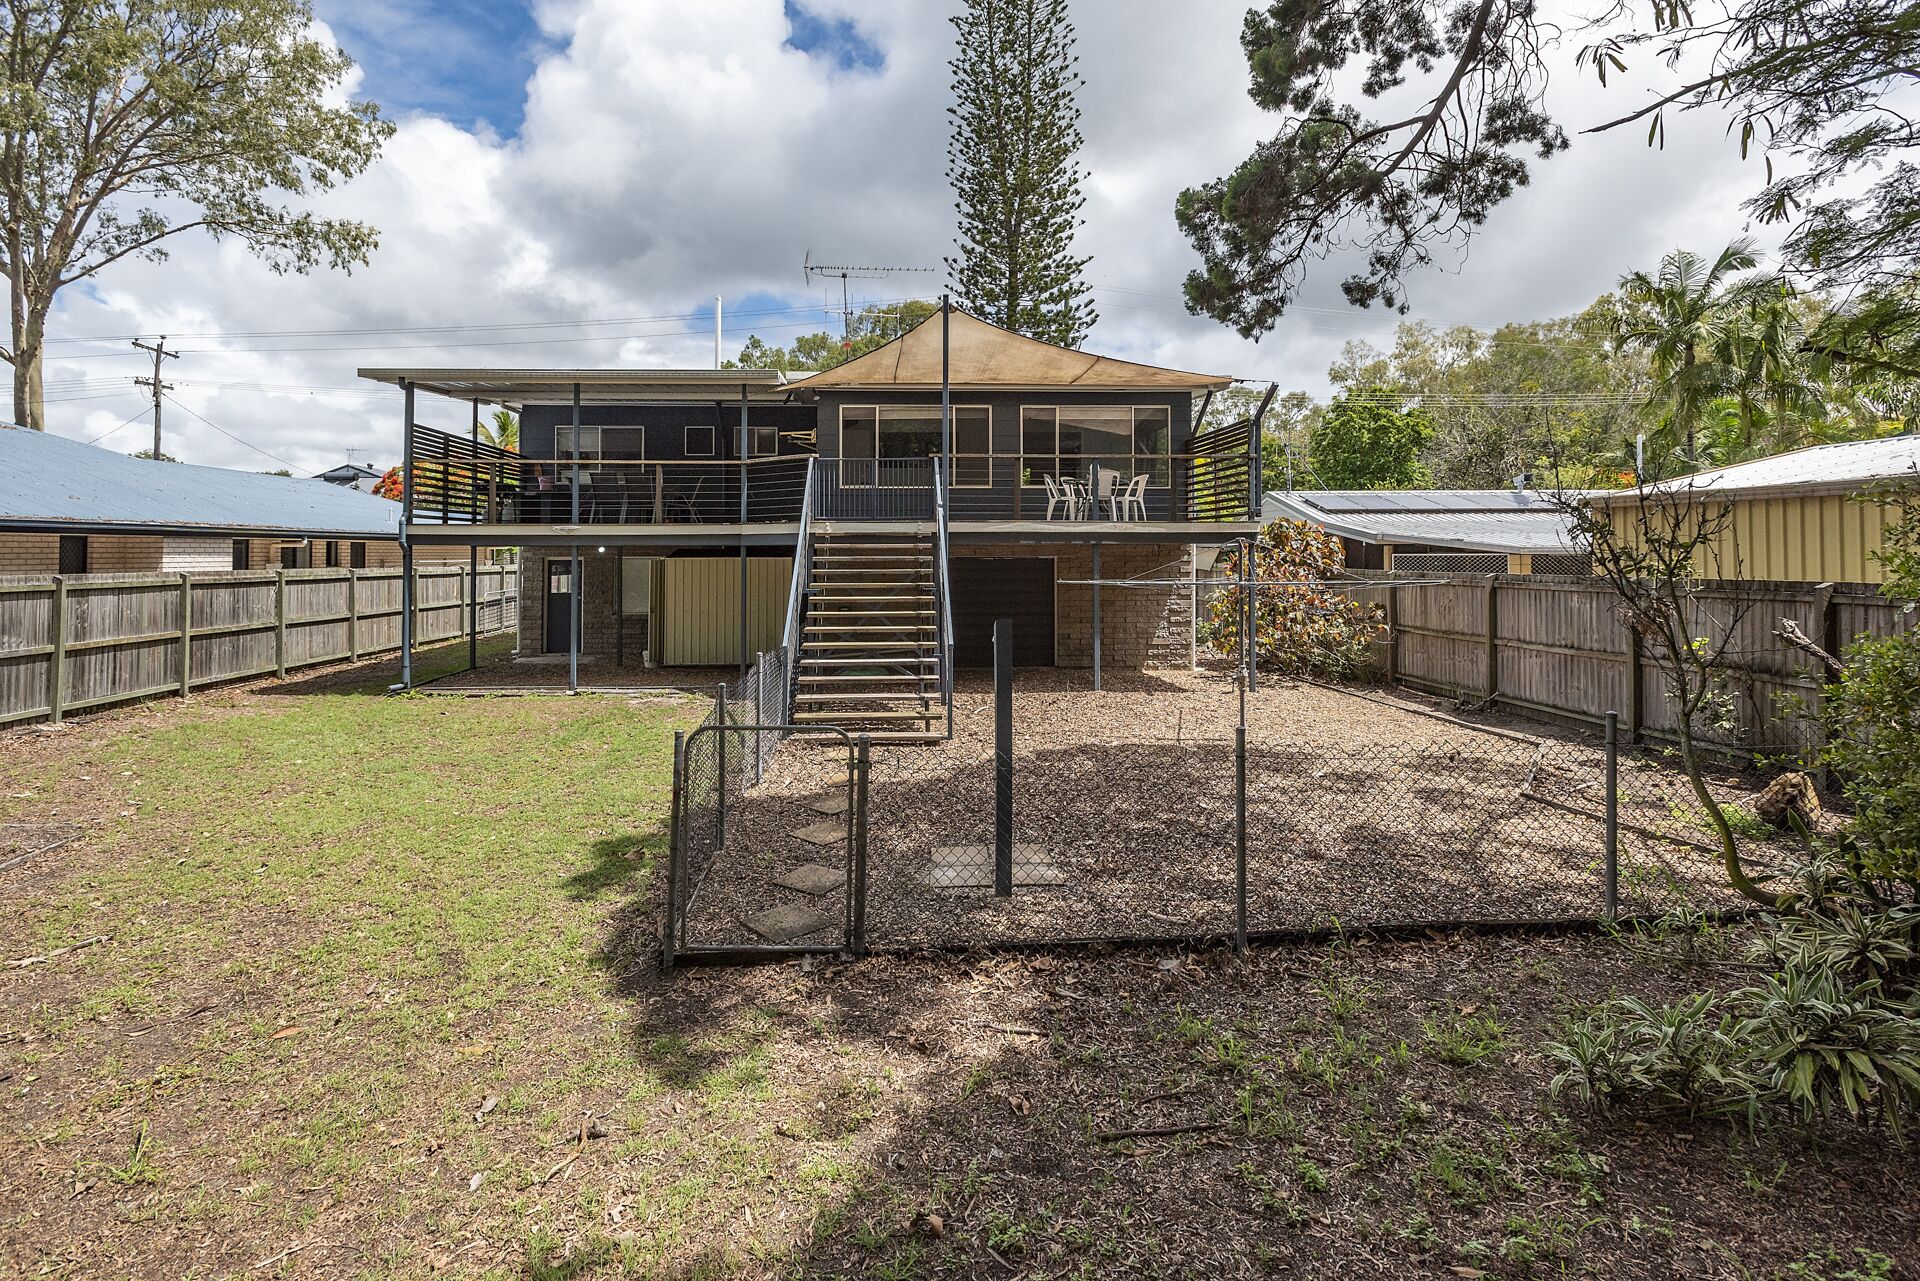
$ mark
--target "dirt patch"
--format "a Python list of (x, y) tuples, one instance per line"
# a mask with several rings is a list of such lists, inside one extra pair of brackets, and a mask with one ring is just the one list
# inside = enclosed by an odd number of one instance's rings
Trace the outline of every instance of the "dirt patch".
[[(981, 678), (964, 679), (955, 695), (953, 740), (930, 745), (873, 746), (869, 784), (866, 942), (875, 947), (1227, 936), (1235, 928), (1237, 694), (1228, 682), (1203, 674), (1121, 674), (1094, 692), (1083, 673), (1021, 672), (1014, 709), (1013, 836), (1016, 844), (1060, 874), (1004, 897), (950, 872), (952, 850), (993, 846), (995, 789), (991, 691)], [(1250, 931), (1597, 918), (1604, 908), (1605, 753), (1597, 738), (1467, 723), (1418, 700), (1271, 681), (1247, 698), (1247, 918)], [(744, 789), (719, 812), (717, 740), (694, 744), (688, 816), (689, 940), (698, 946), (751, 943), (750, 918), (797, 900), (778, 878), (800, 864), (848, 858), (845, 838), (823, 852), (814, 805), (844, 789), (847, 741), (794, 737), (776, 748), (760, 781), (739, 777), (749, 740), (730, 736), (725, 764)], [(1632, 753), (1622, 758), (1617, 910), (1625, 916), (1744, 906), (1725, 886), (1709, 826), (1671, 759)], [(1794, 842), (1763, 831), (1747, 840), (1757, 870), (1784, 876), (1798, 855)], [(1745, 810), (1755, 780), (1730, 776), (1714, 784), (1720, 798)]]

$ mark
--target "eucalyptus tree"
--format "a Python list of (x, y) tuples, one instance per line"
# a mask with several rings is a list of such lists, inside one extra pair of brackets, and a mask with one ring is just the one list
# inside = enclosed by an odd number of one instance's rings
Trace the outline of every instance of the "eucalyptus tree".
[(33, 428), (45, 427), (42, 376), (46, 320), (60, 290), (128, 257), (165, 258), (167, 240), (191, 229), (238, 240), (276, 271), (306, 272), (322, 264), (345, 270), (367, 261), (377, 242), (376, 229), (353, 219), (321, 216), (305, 206), (308, 198), (358, 174), (372, 162), (392, 128), (370, 101), (345, 101), (340, 91), (353, 62), (336, 47), (316, 38), (308, 0), (9, 0), (0, 11), (0, 267), (10, 287), (10, 340), (0, 354), (13, 368), (14, 417)]

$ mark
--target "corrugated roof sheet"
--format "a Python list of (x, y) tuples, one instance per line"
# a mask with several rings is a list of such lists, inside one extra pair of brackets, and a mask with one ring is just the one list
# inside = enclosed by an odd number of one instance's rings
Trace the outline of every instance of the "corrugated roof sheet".
[[(1714, 495), (1789, 491), (1806, 493), (1854, 491), (1879, 482), (1906, 476), (1920, 477), (1920, 436), (1904, 436), (1815, 446), (1652, 484), (1645, 488), (1648, 494), (1670, 494), (1709, 489)], [(1624, 490), (1592, 495), (1598, 502), (1615, 503), (1637, 499), (1639, 491)]]
[[(1232, 377), (1161, 368), (1078, 351), (1039, 341), (994, 325), (962, 311), (953, 310), (947, 347), (950, 385), (964, 387), (1123, 389), (1189, 391), (1228, 387)], [(941, 385), (943, 352), (941, 316), (936, 313), (899, 338), (836, 367), (795, 381), (793, 390), (876, 388), (936, 388)]]
[(176, 531), (293, 535), (348, 535), (358, 538), (397, 538), (402, 508), (399, 503), (316, 479), (272, 476), (210, 467), (139, 459), (47, 433), (7, 427), (0, 429), (0, 527), (147, 532)]
[(1264, 515), (1307, 521), (1342, 536), (1374, 544), (1419, 544), (1488, 552), (1549, 553), (1575, 550), (1566, 516), (1554, 507), (1549, 496), (1531, 490), (1436, 491), (1312, 491), (1268, 492), (1263, 509)]

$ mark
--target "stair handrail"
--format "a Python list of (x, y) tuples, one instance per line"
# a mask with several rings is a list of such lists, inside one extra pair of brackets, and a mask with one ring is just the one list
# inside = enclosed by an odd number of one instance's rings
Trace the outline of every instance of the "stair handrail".
[(947, 734), (950, 739), (953, 732), (953, 636), (950, 592), (948, 580), (949, 568), (948, 550), (949, 516), (945, 460), (935, 457), (933, 461), (936, 543), (935, 583), (939, 614), (939, 672), (943, 705), (947, 719)]
[(795, 684), (800, 656), (804, 585), (810, 581), (812, 555), (811, 540), (817, 456), (808, 456), (799, 518), (798, 533), (783, 636), (783, 646), (785, 653), (785, 706), (789, 720), (795, 703)]

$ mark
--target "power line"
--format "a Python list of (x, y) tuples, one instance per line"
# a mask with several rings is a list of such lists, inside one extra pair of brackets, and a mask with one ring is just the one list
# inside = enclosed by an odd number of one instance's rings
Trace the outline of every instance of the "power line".
[(130, 425), (147, 412), (145, 407), (113, 428), (99, 435), (84, 442), (88, 445), (94, 445)]
[(226, 430), (183, 403), (170, 396), (166, 396), (168, 401), (228, 438), (292, 470), (294, 465), (283, 458), (257, 446)]
[[(187, 339), (354, 336), (380, 334), (449, 333), (497, 330), (541, 330), (616, 325), (684, 322), (708, 320), (711, 311), (599, 318), (436, 325), (393, 326), (361, 326), (334, 328), (178, 333), (173, 337)], [(831, 309), (810, 303), (732, 312), (732, 318), (826, 313)], [(67, 337), (47, 340), (48, 345), (55, 343), (92, 343), (124, 341), (140, 335), (121, 334)], [(881, 303), (910, 301), (902, 299), (876, 300)]]

